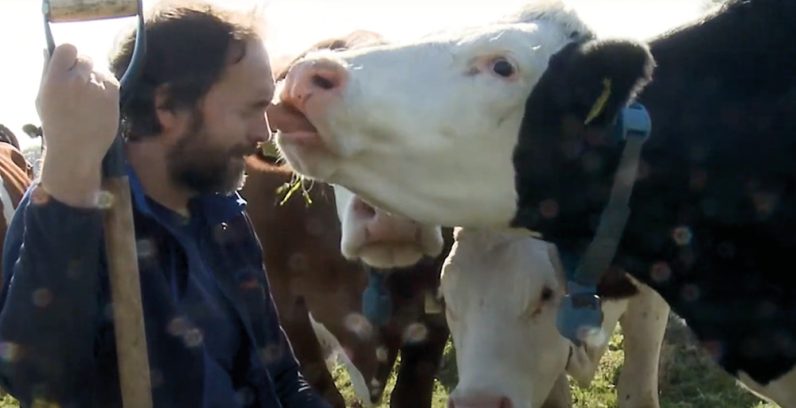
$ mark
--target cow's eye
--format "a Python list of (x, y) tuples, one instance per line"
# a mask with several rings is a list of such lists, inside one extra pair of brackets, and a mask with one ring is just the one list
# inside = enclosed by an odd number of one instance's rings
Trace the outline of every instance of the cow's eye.
[(507, 78), (513, 75), (515, 71), (515, 69), (511, 62), (504, 58), (496, 58), (493, 63), (492, 69), (494, 73), (502, 77)]

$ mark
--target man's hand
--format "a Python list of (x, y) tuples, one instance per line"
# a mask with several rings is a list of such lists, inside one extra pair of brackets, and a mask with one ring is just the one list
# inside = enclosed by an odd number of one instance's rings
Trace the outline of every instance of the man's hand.
[(77, 49), (68, 43), (57, 47), (45, 67), (36, 103), (41, 122), (46, 145), (41, 181), (43, 187), (58, 200), (73, 206), (90, 207), (95, 205), (100, 186), (102, 159), (116, 136), (119, 124), (119, 83), (110, 75), (95, 71), (90, 60), (78, 54)]

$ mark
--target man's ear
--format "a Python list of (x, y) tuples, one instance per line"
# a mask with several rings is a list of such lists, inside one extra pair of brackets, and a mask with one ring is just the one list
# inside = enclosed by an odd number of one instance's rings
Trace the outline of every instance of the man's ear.
[(550, 58), (548, 67), (526, 103), (526, 115), (536, 116), (543, 113), (548, 119), (553, 118), (574, 117), (585, 126), (604, 126), (611, 123), (620, 109), (636, 96), (651, 79), (654, 66), (653, 57), (646, 46), (637, 42), (617, 40), (592, 40), (584, 42), (571, 43)]

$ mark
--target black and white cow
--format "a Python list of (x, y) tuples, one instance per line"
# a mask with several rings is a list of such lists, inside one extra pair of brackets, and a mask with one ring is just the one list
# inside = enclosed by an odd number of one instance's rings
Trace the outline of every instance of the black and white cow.
[(438, 225), (523, 227), (537, 231), (567, 253), (581, 253), (591, 240), (607, 198), (623, 145), (610, 137), (618, 110), (635, 96), (652, 113), (652, 136), (645, 146), (630, 205), (631, 213), (613, 263), (658, 292), (690, 327), (720, 365), (754, 391), (787, 407), (796, 407), (796, 274), (789, 269), (796, 250), (796, 105), (796, 3), (791, 0), (732, 0), (700, 21), (654, 39), (648, 46), (634, 42), (596, 39), (574, 12), (555, 0), (535, 3), (511, 18), (463, 31), (436, 34), (411, 43), (331, 54), (315, 53), (293, 67), (282, 90), (282, 108), (300, 111), (307, 119), (307, 128), (277, 135), (278, 144), (293, 168), (307, 176), (345, 186), (372, 204), (424, 223)]

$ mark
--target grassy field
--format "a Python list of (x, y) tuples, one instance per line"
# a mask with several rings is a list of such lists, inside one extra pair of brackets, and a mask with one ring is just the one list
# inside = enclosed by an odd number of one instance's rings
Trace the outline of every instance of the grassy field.
[[(777, 405), (764, 402), (739, 386), (733, 379), (718, 368), (703, 351), (696, 347), (689, 333), (676, 318), (671, 318), (669, 324), (661, 357), (660, 374), (660, 392), (662, 408), (777, 408)], [(596, 377), (589, 388), (580, 388), (576, 385), (572, 385), (573, 406), (579, 408), (608, 408), (617, 407), (614, 385), (621, 369), (623, 359), (622, 344), (623, 338), (621, 333), (616, 333), (612, 338), (609, 349), (601, 362)], [(449, 342), (443, 360), (442, 369), (435, 384), (435, 393), (433, 399), (433, 408), (446, 408), (447, 396), (456, 384), (455, 353)], [(358, 405), (344, 368), (339, 367), (333, 372), (338, 385), (351, 406)], [(376, 408), (385, 408), (389, 406), (388, 397)], [(389, 395), (392, 385), (392, 378), (384, 395)]]
[[(695, 346), (688, 332), (677, 319), (670, 319), (661, 358), (660, 376), (661, 408), (776, 408), (776, 405), (765, 403), (737, 385), (733, 379), (718, 369), (709, 359), (706, 354)], [(612, 338), (609, 349), (601, 362), (597, 376), (589, 388), (582, 389), (573, 385), (573, 405), (578, 408), (611, 408), (617, 406), (614, 386), (623, 362), (622, 342), (623, 338), (621, 333), (616, 333)], [(456, 384), (455, 352), (449, 343), (444, 356), (441, 370), (435, 385), (433, 408), (445, 408), (447, 396)], [(347, 374), (343, 368), (339, 366), (334, 370), (334, 376), (340, 389), (352, 408), (360, 405), (357, 402)], [(12, 397), (7, 396), (0, 399), (0, 408), (19, 407)], [(391, 392), (394, 378), (390, 379), (385, 396)], [(388, 397), (377, 408), (389, 407)]]

